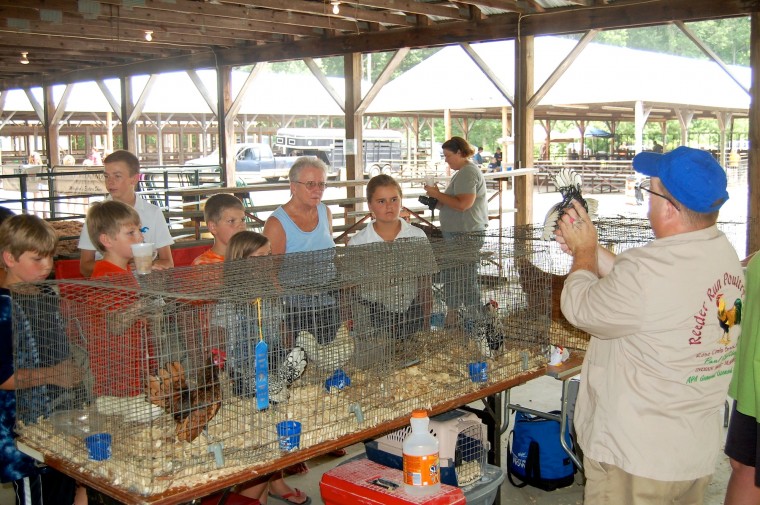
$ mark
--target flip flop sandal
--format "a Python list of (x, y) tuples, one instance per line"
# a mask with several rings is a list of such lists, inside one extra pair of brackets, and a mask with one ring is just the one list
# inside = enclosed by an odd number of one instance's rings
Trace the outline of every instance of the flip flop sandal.
[[(290, 505), (311, 505), (311, 498), (297, 488), (294, 489), (295, 492), (286, 493), (282, 495), (275, 495), (270, 492), (268, 495), (270, 499), (280, 501), (286, 503)], [(291, 498), (301, 498), (302, 496), (306, 499), (302, 502), (295, 501)]]

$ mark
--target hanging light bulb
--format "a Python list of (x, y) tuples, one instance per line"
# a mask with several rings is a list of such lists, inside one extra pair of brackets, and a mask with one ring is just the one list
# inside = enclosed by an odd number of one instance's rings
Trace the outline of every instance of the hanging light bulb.
[(152, 37), (153, 31), (147, 30), (145, 32), (145, 40), (149, 42), (151, 42), (153, 39), (153, 35)]
[(337, 14), (336, 15), (340, 13), (340, 6), (339, 8), (340, 2), (336, 0), (331, 2), (332, 6), (333, 6), (332, 10), (333, 14)]
[(27, 58), (28, 52), (21, 52), (21, 56), (20, 63), (26, 65), (30, 63), (28, 57)]

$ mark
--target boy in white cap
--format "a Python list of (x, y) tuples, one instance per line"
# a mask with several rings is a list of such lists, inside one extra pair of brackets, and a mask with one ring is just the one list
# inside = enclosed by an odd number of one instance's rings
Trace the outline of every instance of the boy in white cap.
[(651, 179), (641, 187), (649, 195), (649, 218), (656, 240), (642, 247), (631, 249), (616, 256), (599, 246), (596, 231), (583, 207), (576, 202), (562, 218), (556, 238), (573, 257), (573, 264), (561, 296), (562, 311), (570, 322), (593, 335), (583, 364), (575, 417), (578, 440), (583, 451), (586, 482), (584, 505), (609, 504), (701, 503), (716, 463), (721, 443), (722, 410), (731, 376), (739, 329), (741, 303), (745, 292), (742, 268), (734, 248), (716, 226), (719, 209), (728, 198), (725, 172), (709, 153), (681, 146), (668, 154), (640, 153), (633, 160), (634, 169)]

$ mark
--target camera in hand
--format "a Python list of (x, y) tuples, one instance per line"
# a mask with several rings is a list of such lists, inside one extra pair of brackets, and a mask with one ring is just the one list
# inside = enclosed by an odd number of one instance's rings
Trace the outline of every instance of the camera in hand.
[(423, 196), (419, 196), (418, 201), (424, 205), (426, 205), (431, 211), (434, 210), (438, 202), (437, 198), (427, 196), (425, 195), (421, 195)]

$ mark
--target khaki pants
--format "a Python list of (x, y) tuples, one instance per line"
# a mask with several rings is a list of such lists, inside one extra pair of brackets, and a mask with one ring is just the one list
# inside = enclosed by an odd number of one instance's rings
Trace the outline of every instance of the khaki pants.
[(632, 475), (613, 465), (596, 461), (585, 456), (584, 461), (584, 471), (586, 479), (584, 494), (584, 505), (663, 505), (667, 504), (688, 505), (702, 505), (706, 489), (712, 476), (708, 476), (693, 480), (683, 481), (661, 481)]

